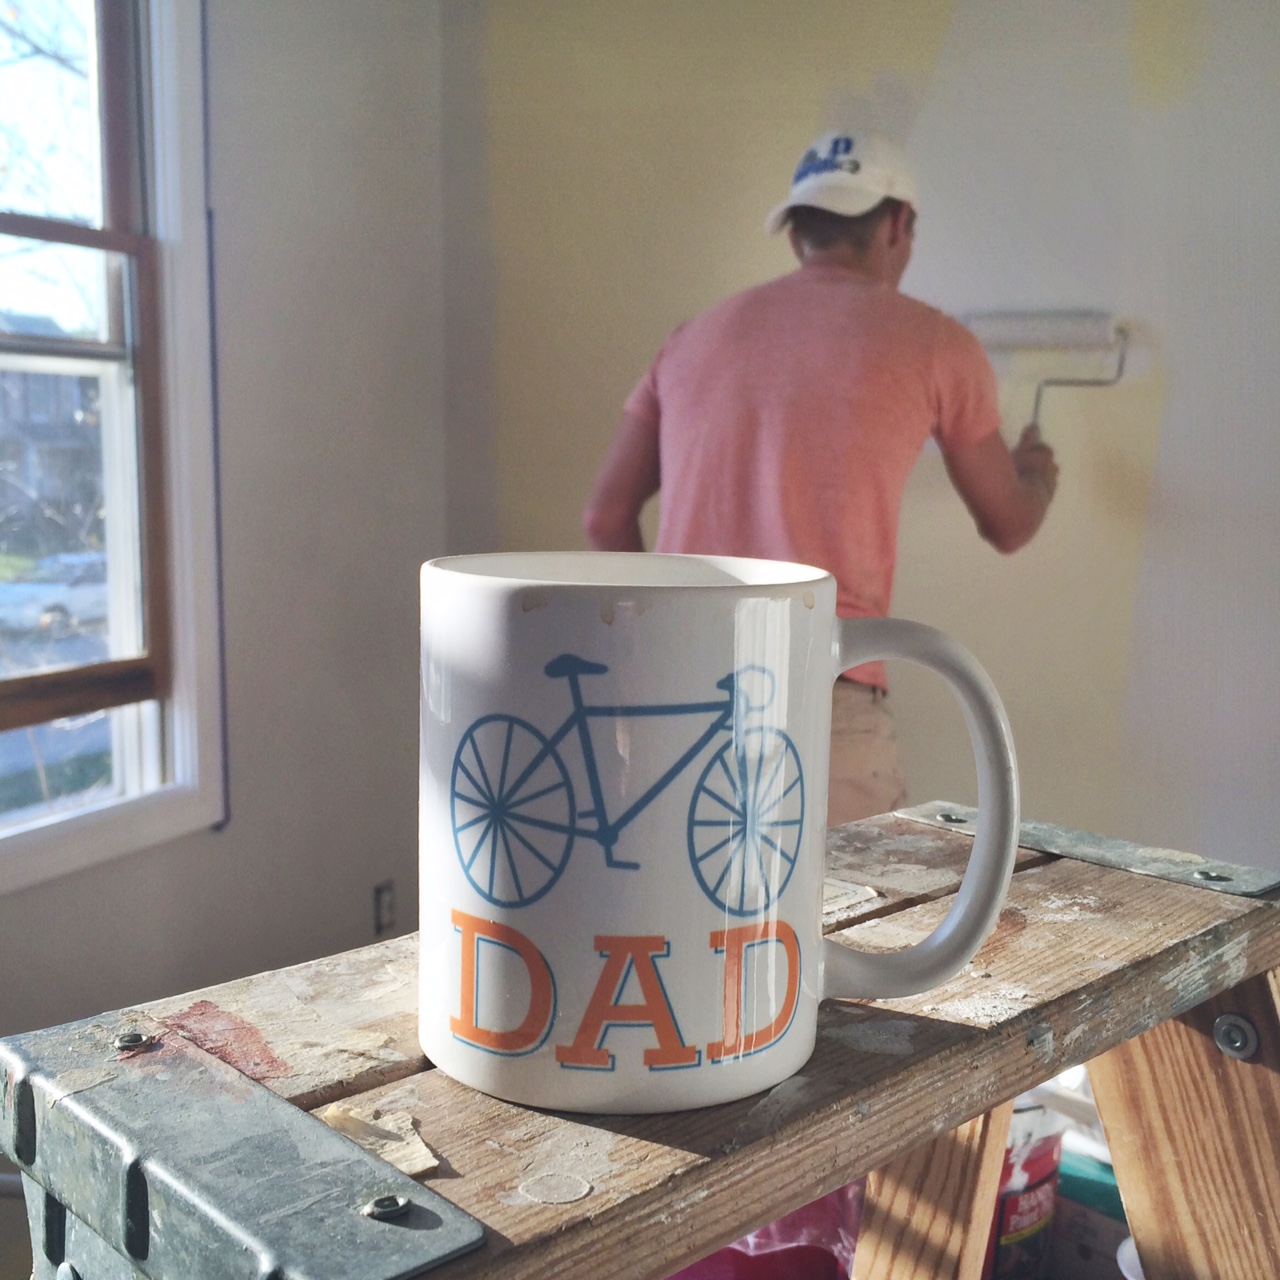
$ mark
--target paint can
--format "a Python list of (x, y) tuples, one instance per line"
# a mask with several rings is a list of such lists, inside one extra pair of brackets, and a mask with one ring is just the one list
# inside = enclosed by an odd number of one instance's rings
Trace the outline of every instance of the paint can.
[(1024, 1097), (1016, 1101), (987, 1252), (982, 1280), (1044, 1280), (1048, 1273), (1052, 1225), (1062, 1148), (1063, 1118), (1040, 1104)]

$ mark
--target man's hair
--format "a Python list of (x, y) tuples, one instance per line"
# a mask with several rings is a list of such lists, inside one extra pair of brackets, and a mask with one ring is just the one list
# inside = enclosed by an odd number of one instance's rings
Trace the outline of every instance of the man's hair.
[(838, 214), (812, 206), (800, 205), (791, 207), (786, 214), (787, 223), (808, 250), (822, 251), (846, 242), (860, 254), (865, 254), (869, 249), (878, 224), (905, 202), (888, 196), (866, 213), (852, 217)]

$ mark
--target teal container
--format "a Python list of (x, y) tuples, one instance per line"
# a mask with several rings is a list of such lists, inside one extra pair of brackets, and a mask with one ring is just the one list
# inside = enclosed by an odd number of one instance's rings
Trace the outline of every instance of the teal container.
[(1059, 1167), (1058, 1195), (1083, 1205), (1119, 1222), (1126, 1222), (1125, 1215), (1113, 1170), (1110, 1164), (1076, 1152), (1064, 1150)]

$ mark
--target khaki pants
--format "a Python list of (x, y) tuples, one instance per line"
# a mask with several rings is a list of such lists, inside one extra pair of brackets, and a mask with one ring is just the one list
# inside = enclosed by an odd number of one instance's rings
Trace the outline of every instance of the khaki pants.
[(830, 774), (827, 826), (836, 826), (900, 808), (907, 802), (906, 780), (898, 758), (896, 732), (882, 690), (839, 678), (833, 689)]

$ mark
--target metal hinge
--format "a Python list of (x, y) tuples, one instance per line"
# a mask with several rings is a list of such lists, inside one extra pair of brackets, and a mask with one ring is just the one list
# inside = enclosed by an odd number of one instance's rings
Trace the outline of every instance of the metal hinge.
[(480, 1245), (485, 1229), (470, 1215), (164, 1026), (131, 1014), (76, 1023), (0, 1040), (0, 1148), (22, 1171), (32, 1234), (35, 1280), (251, 1280), (407, 1280)]
[[(1149, 847), (1040, 822), (1022, 821), (1018, 842), (1021, 847), (1197, 887), (1248, 897), (1259, 897), (1280, 888), (1280, 873), (1269, 869), (1238, 866), (1188, 853)], [(976, 833), (975, 808), (943, 801), (936, 801), (895, 812), (896, 816), (972, 836)]]

